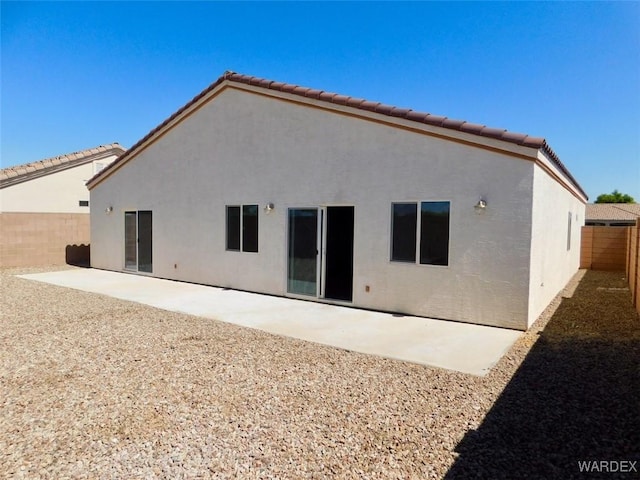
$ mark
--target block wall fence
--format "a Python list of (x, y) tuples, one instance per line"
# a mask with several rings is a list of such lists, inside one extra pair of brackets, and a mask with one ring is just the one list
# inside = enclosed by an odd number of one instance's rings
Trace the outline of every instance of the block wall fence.
[(628, 280), (632, 298), (632, 301), (636, 309), (640, 314), (640, 227), (637, 220), (635, 227), (631, 227), (627, 229), (627, 256), (626, 275)]
[(628, 227), (583, 226), (582, 232), (580, 268), (595, 270), (614, 271), (625, 271), (627, 258), (627, 243)]
[(90, 214), (60, 213), (13, 213), (2, 212), (0, 216), (0, 268), (52, 265), (80, 264), (89, 262), (90, 223)]
[(625, 273), (629, 286), (633, 305), (640, 314), (640, 219), (638, 219), (635, 226), (628, 227), (582, 226), (582, 236), (580, 268), (595, 270), (618, 271)]

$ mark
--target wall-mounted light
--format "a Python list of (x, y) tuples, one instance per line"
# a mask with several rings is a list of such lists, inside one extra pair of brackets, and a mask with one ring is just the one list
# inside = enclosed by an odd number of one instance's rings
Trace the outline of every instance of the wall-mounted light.
[(113, 210), (113, 206), (109, 206), (105, 209), (105, 213), (107, 214), (110, 214)]
[(475, 211), (479, 214), (484, 212), (485, 211), (487, 206), (487, 202), (484, 199), (480, 198), (479, 200), (474, 206)]
[(265, 213), (267, 214), (271, 213), (271, 212), (274, 208), (274, 204), (270, 202), (271, 203), (267, 203), (264, 208)]

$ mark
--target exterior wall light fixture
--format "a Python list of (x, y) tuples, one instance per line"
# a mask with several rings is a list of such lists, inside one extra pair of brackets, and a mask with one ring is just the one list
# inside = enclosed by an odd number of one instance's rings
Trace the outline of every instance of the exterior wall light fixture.
[(487, 206), (487, 202), (484, 199), (480, 198), (478, 202), (475, 204), (474, 208), (476, 212), (476, 213), (480, 214), (484, 212)]
[(264, 208), (265, 213), (267, 214), (271, 213), (271, 212), (274, 208), (274, 204), (270, 202), (269, 203), (268, 202)]
[(107, 214), (110, 214), (113, 210), (113, 206), (109, 206), (105, 209), (105, 213)]

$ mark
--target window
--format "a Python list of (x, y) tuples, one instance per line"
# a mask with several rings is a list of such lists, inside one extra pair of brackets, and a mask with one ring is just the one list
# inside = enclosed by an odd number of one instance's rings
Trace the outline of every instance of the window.
[(420, 202), (420, 213), (418, 217), (418, 203), (393, 203), (392, 208), (392, 237), (391, 260), (394, 261), (415, 263), (417, 258), (420, 264), (448, 266), (449, 236), (450, 202), (444, 202)]
[(226, 206), (226, 249), (233, 251), (258, 252), (258, 205), (245, 205), (241, 206)]
[(79, 206), (82, 207), (88, 207), (89, 205), (89, 201), (87, 200), (79, 200)]
[(568, 223), (567, 242), (567, 250), (571, 250), (571, 240), (572, 220), (572, 214), (570, 211), (568, 214)]
[(415, 263), (416, 257), (416, 236), (417, 214), (417, 205), (414, 203), (395, 203), (393, 207), (392, 232), (392, 253), (391, 260), (396, 261)]
[(449, 233), (449, 213), (450, 207), (449, 202), (421, 202), (421, 209), (420, 248), (420, 264), (443, 265), (448, 265)]
[(242, 209), (242, 250), (246, 252), (258, 252), (258, 205), (244, 205)]
[(227, 242), (226, 246), (227, 250), (240, 251), (240, 242), (241, 244), (240, 235), (240, 206), (227, 206), (226, 222), (227, 230)]

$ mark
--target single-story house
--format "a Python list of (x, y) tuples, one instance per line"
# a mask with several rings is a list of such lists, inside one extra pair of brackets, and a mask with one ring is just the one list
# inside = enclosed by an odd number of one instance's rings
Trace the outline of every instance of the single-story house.
[[(0, 242), (0, 265), (6, 267), (63, 264), (78, 252), (73, 246), (84, 246), (83, 252), (87, 250), (90, 239), (89, 214), (89, 193), (85, 182), (116, 159), (126, 150), (117, 143), (110, 144), (29, 163), (0, 169), (0, 228), (2, 235)], [(74, 256), (71, 261), (80, 260)]]
[(585, 226), (634, 226), (638, 217), (640, 217), (640, 204), (587, 204), (585, 215)]
[(580, 234), (587, 195), (544, 139), (309, 88), (226, 72), (87, 183), (91, 196), (92, 267), (363, 308), (526, 330), (579, 268)]

